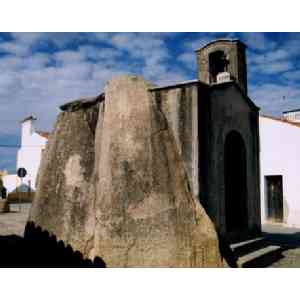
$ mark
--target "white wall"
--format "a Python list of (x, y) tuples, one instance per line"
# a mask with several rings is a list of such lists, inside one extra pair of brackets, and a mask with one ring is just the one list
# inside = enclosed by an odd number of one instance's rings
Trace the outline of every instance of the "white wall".
[[(21, 147), (17, 153), (17, 164), (16, 169), (22, 167), (26, 169), (27, 173), (26, 177), (23, 178), (23, 185), (29, 186), (31, 189), (36, 190), (36, 179), (42, 155), (42, 151), (45, 147), (48, 139), (44, 137), (35, 132), (33, 121), (34, 120), (30, 119), (22, 123), (21, 142)], [(16, 179), (16, 175), (5, 175), (3, 177), (4, 185), (9, 193), (15, 190), (17, 186), (16, 184), (20, 185), (20, 179), (18, 182)], [(29, 189), (25, 188), (21, 190), (27, 191)]]
[(261, 209), (262, 223), (266, 223), (266, 206), (267, 202), (265, 182), (265, 176), (272, 175), (282, 175), (283, 185), (283, 189), (284, 223), (290, 226), (300, 227), (300, 142), (300, 127), (266, 117), (260, 116), (260, 147), (261, 151), (260, 155), (261, 171)]
[(2, 178), (4, 187), (7, 189), (7, 193), (13, 192), (16, 188), (17, 184), (21, 184), (20, 183), (19, 179), (16, 174), (7, 174), (9, 175), (4, 175)]
[(36, 179), (41, 159), (42, 151), (45, 147), (47, 142), (47, 139), (36, 133), (34, 127), (32, 120), (28, 120), (22, 123), (22, 130), (21, 147), (18, 151), (17, 156), (17, 169), (21, 167), (25, 168), (27, 172), (27, 176), (23, 178), (23, 183), (30, 186), (34, 191), (36, 187)]

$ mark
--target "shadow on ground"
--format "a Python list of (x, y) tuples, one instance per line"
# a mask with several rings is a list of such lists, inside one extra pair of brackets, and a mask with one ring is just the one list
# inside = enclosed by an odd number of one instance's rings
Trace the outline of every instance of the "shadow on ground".
[[(16, 235), (12, 235), (0, 236), (0, 267), (72, 267), (106, 267), (105, 262), (97, 256), (93, 261), (89, 259), (84, 259), (82, 254), (78, 251), (74, 251), (70, 245), (65, 245), (63, 241), (57, 241), (55, 236), (35, 225), (31, 222), (26, 224), (24, 238)], [(250, 268), (267, 267), (271, 267), (275, 264), (280, 267), (300, 267), (300, 232), (282, 232), (278, 233), (264, 232), (261, 235), (243, 240), (233, 246), (220, 239), (220, 251), (230, 267), (235, 267), (240, 266)], [(292, 258), (286, 257), (289, 256), (288, 251), (298, 249)]]
[(78, 251), (74, 251), (70, 245), (66, 245), (61, 241), (57, 241), (56, 237), (41, 229), (41, 227), (35, 225), (35, 224), (31, 222), (26, 225), (24, 238), (14, 235), (0, 236), (0, 267), (105, 267), (105, 262), (97, 256), (93, 261), (89, 259), (84, 259), (82, 254)]
[[(281, 260), (283, 260), (287, 258), (286, 256), (289, 254), (289, 250), (299, 249), (299, 254), (296, 256), (299, 256), (299, 259), (292, 264), (282, 264), (282, 267), (299, 267), (300, 265), (300, 232), (290, 233), (271, 233), (263, 232), (263, 236), (266, 241), (267, 244), (275, 246), (279, 246), (278, 254), (272, 262), (272, 264)], [(267, 267), (272, 265), (270, 263), (266, 265), (262, 265), (262, 267)], [(297, 265), (294, 264), (297, 263)]]
[[(230, 267), (235, 267), (238, 265), (244, 268), (254, 268), (271, 267), (275, 265), (282, 267), (300, 267), (300, 232), (289, 233), (287, 232), (276, 233), (266, 232), (262, 232), (262, 234), (254, 239), (245, 240), (238, 244), (228, 247), (226, 255), (230, 259), (228, 263)], [(294, 249), (299, 249), (299, 254), (297, 250), (296, 259), (291, 263), (289, 258), (290, 254), (289, 251)]]

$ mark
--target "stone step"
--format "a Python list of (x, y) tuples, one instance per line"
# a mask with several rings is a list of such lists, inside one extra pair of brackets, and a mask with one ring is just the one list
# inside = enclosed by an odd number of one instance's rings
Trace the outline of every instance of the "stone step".
[(234, 250), (239, 247), (242, 246), (246, 246), (244, 245), (250, 244), (257, 241), (264, 240), (264, 237), (260, 237), (256, 238), (247, 240), (241, 242), (233, 243), (230, 245), (231, 249)]
[(235, 256), (240, 257), (248, 254), (249, 253), (256, 251), (269, 245), (269, 243), (262, 237), (258, 237), (260, 238), (257, 238), (245, 241), (238, 243), (233, 244), (230, 246), (235, 255)]
[(249, 253), (238, 258), (238, 266), (243, 268), (248, 267), (248, 268), (253, 267), (265, 267), (269, 265), (273, 262), (283, 257), (282, 254), (282, 247), (273, 245), (269, 245), (265, 247), (255, 251)]

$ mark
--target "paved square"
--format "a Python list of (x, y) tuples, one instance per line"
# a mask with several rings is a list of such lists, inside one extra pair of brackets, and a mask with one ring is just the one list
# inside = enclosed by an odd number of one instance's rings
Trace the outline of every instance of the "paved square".
[(17, 235), (23, 237), (25, 226), (29, 215), (31, 204), (10, 204), (10, 212), (8, 213), (0, 213), (0, 236), (13, 235)]
[[(249, 266), (250, 267), (259, 267), (263, 266), (272, 267), (283, 267), (287, 268), (292, 267), (300, 267), (300, 228), (292, 228), (277, 224), (270, 224), (263, 226), (263, 233), (262, 237), (256, 240), (248, 242), (244, 245), (241, 244), (242, 250), (249, 250), (248, 256), (255, 258)], [(25, 226), (29, 215), (31, 204), (10, 204), (10, 213), (0, 213), (0, 238), (2, 248), (5, 246), (14, 251), (18, 250), (10, 247), (18, 248), (23, 237)], [(274, 256), (271, 251), (266, 256), (265, 250), (269, 247), (275, 247), (280, 248), (279, 255)], [(10, 266), (11, 262), (7, 265)]]

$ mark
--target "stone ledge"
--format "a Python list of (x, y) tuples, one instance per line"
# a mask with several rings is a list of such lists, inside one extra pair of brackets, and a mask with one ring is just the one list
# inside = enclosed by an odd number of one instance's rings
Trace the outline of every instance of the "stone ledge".
[(83, 108), (89, 107), (96, 104), (98, 102), (100, 102), (104, 100), (104, 93), (101, 94), (95, 97), (90, 97), (82, 98), (68, 102), (60, 106), (60, 109), (63, 111), (76, 111)]

